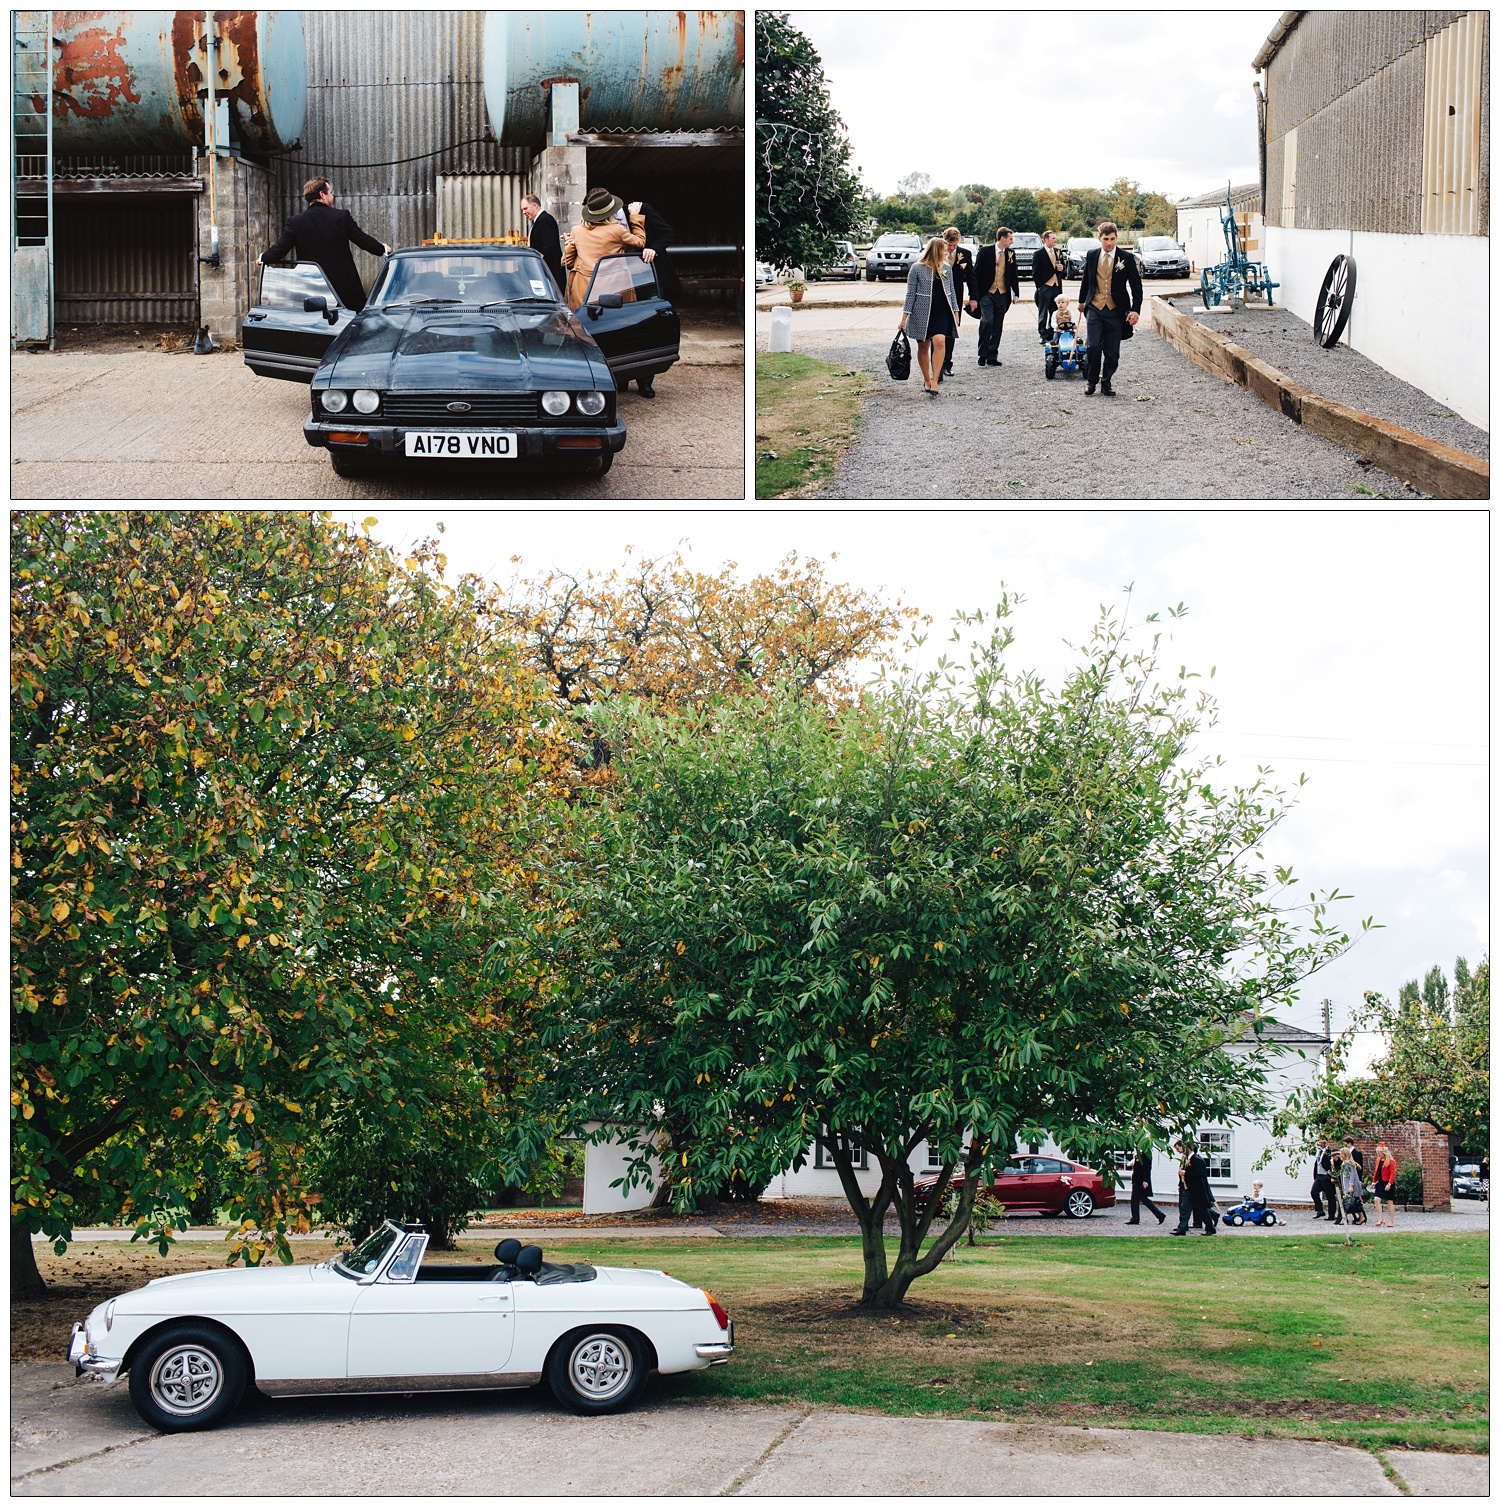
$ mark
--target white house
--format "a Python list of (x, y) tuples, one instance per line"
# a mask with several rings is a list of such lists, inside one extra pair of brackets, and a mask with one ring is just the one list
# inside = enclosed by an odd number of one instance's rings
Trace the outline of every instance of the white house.
[(1266, 80), (1261, 132), (1266, 260), (1278, 282), (1277, 302), (1311, 322), (1325, 276), (1335, 256), (1348, 256), (1355, 264), (1355, 290), (1344, 338), (1350, 346), (1482, 429), (1489, 426), (1489, 251), (1488, 12), (1332, 10), (1285, 12), (1252, 62)]
[[(1271, 1144), (1268, 1121), (1232, 1121), (1197, 1127), (1197, 1139), (1209, 1156), (1211, 1185), (1220, 1202), (1232, 1202), (1250, 1191), (1252, 1180), (1261, 1179), (1264, 1195), (1275, 1203), (1310, 1203), (1310, 1173), (1306, 1167), (1287, 1168), (1283, 1157), (1259, 1172), (1253, 1166)], [(1279, 1048), (1267, 1083), (1273, 1100), (1277, 1104), (1325, 1070), (1324, 1059), (1330, 1043), (1327, 1036), (1273, 1021), (1263, 1034)], [(648, 1206), (655, 1189), (639, 1186), (626, 1196), (616, 1184), (623, 1176), (628, 1154), (620, 1141), (605, 1141), (586, 1149), (584, 1213), (616, 1212)], [(838, 1174), (820, 1144), (813, 1145), (801, 1169), (788, 1168), (774, 1178), (763, 1196), (769, 1199), (841, 1199), (844, 1195)], [(1159, 1150), (1153, 1168), (1153, 1184), (1163, 1198), (1173, 1202), (1176, 1196), (1176, 1170), (1170, 1150)], [(869, 1158), (856, 1176), (867, 1195), (879, 1188), (879, 1164)], [(935, 1154), (924, 1144), (913, 1153), (909, 1163), (919, 1174), (935, 1169)], [(1050, 1140), (1037, 1148), (1042, 1154), (1061, 1154)], [(1122, 1147), (1115, 1159), (1123, 1167), (1129, 1151)]]

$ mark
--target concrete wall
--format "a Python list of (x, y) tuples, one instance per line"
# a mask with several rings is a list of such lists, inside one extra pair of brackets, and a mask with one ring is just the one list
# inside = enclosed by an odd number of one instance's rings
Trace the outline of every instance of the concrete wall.
[(1268, 226), (1266, 260), (1279, 283), (1277, 301), (1305, 320), (1313, 320), (1318, 293), (1329, 263), (1340, 253), (1354, 257), (1358, 282), (1344, 342), (1487, 432), (1489, 425), (1488, 284), (1489, 242), (1487, 237), (1392, 235), (1364, 232), (1299, 230)]

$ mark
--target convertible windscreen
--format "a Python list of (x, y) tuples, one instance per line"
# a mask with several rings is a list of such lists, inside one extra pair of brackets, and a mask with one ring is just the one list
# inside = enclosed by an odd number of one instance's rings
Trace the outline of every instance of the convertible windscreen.
[(398, 305), (450, 304), (466, 306), (558, 300), (559, 294), (539, 256), (460, 255), (448, 254), (394, 257), (372, 303), (383, 310)]
[(339, 1254), (334, 1260), (333, 1268), (341, 1274), (356, 1278), (361, 1278), (377, 1270), (381, 1261), (394, 1242), (401, 1238), (401, 1232), (387, 1224), (377, 1230), (351, 1252)]

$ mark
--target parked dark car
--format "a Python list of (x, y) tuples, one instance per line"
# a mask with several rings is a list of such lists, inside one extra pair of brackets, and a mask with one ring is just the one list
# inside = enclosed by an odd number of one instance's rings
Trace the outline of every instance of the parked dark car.
[(390, 466), (425, 469), (446, 460), (556, 462), (603, 474), (627, 438), (616, 397), (631, 378), (648, 380), (678, 360), (680, 329), (677, 314), (659, 292), (655, 271), (637, 255), (605, 257), (597, 266), (582, 308), (569, 311), (539, 253), (521, 246), (446, 246), (399, 250), (381, 268), (365, 309), (356, 315), (341, 305), (317, 263), (264, 267), (258, 304), (248, 312), (240, 337), (246, 363), (256, 374), (311, 384), (311, 412), (303, 427), (308, 444), (327, 449), (335, 472), (351, 476)]
[[(995, 1175), (988, 1191), (1009, 1211), (1038, 1211), (1063, 1214), (1086, 1219), (1095, 1209), (1115, 1206), (1115, 1194), (1097, 1171), (1064, 1158), (1030, 1155), (1011, 1158)], [(936, 1174), (915, 1180), (915, 1192), (919, 1205), (924, 1205), (936, 1184)], [(962, 1170), (957, 1170), (950, 1183), (953, 1188), (961, 1187), (965, 1180)]]
[(1452, 1179), (1451, 1188), (1453, 1197), (1460, 1198), (1485, 1199), (1488, 1192), (1486, 1182), (1481, 1176), (1481, 1166), (1477, 1163), (1461, 1163), (1455, 1166)]
[(1190, 262), (1184, 249), (1171, 237), (1157, 236), (1139, 239), (1133, 247), (1142, 278), (1163, 277), (1190, 277)]
[(1085, 259), (1090, 251), (1100, 248), (1101, 244), (1097, 238), (1074, 236), (1068, 240), (1066, 250), (1067, 272), (1069, 277), (1082, 277)]
[(866, 254), (866, 280), (871, 282), (906, 278), (913, 263), (920, 255), (924, 244), (921, 238), (914, 233), (891, 232), (880, 236)]
[(1039, 233), (1013, 231), (1012, 249), (1016, 256), (1018, 275), (1021, 280), (1032, 280), (1033, 272), (1033, 260), (1036, 252), (1044, 249), (1043, 237)]

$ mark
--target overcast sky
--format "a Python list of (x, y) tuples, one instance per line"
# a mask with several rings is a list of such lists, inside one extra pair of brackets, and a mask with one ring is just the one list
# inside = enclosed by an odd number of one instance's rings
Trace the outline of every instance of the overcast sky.
[(894, 192), (898, 180), (913, 171), (927, 172), (942, 189), (978, 181), (993, 187), (1104, 187), (1122, 175), (1173, 200), (1259, 179), (1258, 136), (1251, 63), (1282, 11), (1160, 11), (1111, 9), (1096, 11), (792, 11), (791, 19), (821, 53), (833, 105), (843, 116), (864, 181), (883, 195)]
[(444, 519), (450, 560), (504, 584), (522, 570), (606, 571), (623, 562), (626, 545), (656, 557), (682, 542), (699, 570), (737, 561), (743, 575), (770, 568), (790, 551), (832, 562), (829, 575), (913, 604), (935, 619), (926, 653), (933, 659), (956, 610), (990, 607), (1003, 584), (1027, 598), (1017, 617), (1016, 663), (1056, 677), (1071, 663), (1063, 639), (1083, 640), (1101, 604), (1123, 602), (1123, 587), (1134, 582), (1132, 619), (1185, 602), (1189, 615), (1171, 626), (1166, 661), (1208, 673), (1221, 706), (1220, 727), (1202, 746), (1226, 756), (1226, 780), (1251, 781), (1257, 764), (1270, 764), (1286, 786), (1309, 776), (1297, 809), (1266, 849), (1268, 860), (1291, 863), (1306, 889), (1337, 887), (1355, 897), (1336, 911), (1351, 929), (1368, 914), (1384, 925), (1307, 988), (1303, 1002), (1282, 1018), (1315, 1028), (1324, 995), (1335, 1001), (1335, 1030), (1366, 988), (1389, 992), (1439, 962), (1449, 971), (1457, 954), (1476, 964), (1487, 948), (1487, 521), (1481, 512), (815, 512), (384, 512), (372, 532), (393, 546), (408, 543)]

